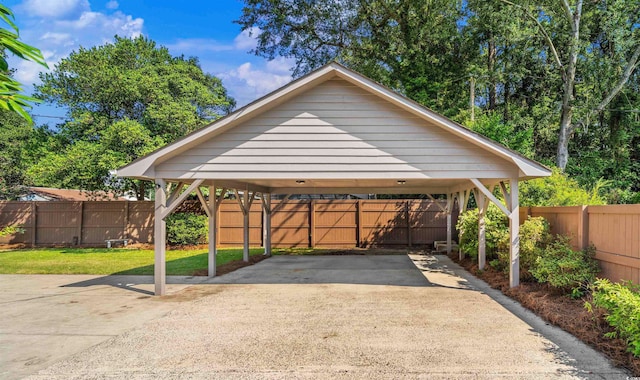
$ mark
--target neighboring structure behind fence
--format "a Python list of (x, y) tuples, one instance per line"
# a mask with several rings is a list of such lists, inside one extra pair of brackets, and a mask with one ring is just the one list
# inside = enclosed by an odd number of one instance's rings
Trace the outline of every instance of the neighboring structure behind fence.
[[(446, 215), (431, 200), (289, 200), (281, 204), (274, 200), (275, 211), (272, 216), (272, 242), (275, 247), (354, 247), (402, 245), (430, 245), (436, 240), (446, 240)], [(80, 202), (0, 202), (0, 227), (8, 225), (21, 225), (25, 233), (0, 238), (0, 243), (11, 244), (24, 244), (32, 246), (65, 245), (103, 246), (106, 239), (131, 239), (131, 243), (153, 243), (153, 202), (138, 201)], [(219, 209), (219, 220), (218, 241), (220, 246), (241, 246), (243, 229), (242, 214), (235, 200), (223, 201)], [(250, 243), (254, 246), (262, 245), (262, 230), (263, 216), (260, 202), (255, 201), (250, 210)], [(176, 211), (187, 210), (203, 213), (198, 202), (187, 202)], [(453, 223), (458, 219), (454, 210)]]
[[(609, 205), (605, 206), (538, 207), (521, 208), (521, 215), (542, 216), (550, 223), (552, 234), (564, 234), (571, 237), (574, 248), (583, 249), (592, 243), (596, 248), (596, 257), (600, 262), (602, 270), (602, 276), (614, 281), (629, 280), (637, 284), (640, 284), (640, 205)], [(521, 222), (526, 219), (521, 218)]]

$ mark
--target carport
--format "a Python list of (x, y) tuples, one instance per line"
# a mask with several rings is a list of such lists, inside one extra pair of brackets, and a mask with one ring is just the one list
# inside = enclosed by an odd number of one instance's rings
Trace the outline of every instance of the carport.
[[(217, 208), (227, 192), (233, 192), (244, 215), (244, 261), (249, 260), (249, 208), (254, 201), (261, 202), (265, 217), (265, 254), (271, 253), (271, 232), (272, 194), (341, 194), (354, 193), (446, 195), (447, 245), (450, 254), (452, 233), (451, 216), (455, 201), (463, 211), (472, 192), (477, 203), (479, 215), (479, 268), (485, 267), (484, 214), (490, 201), (509, 217), (510, 233), (510, 283), (513, 288), (519, 284), (519, 222), (518, 181), (551, 175), (548, 168), (468, 129), (337, 63), (330, 63), (230, 114), (118, 170), (118, 176), (155, 181), (155, 295), (165, 294), (166, 219), (192, 192), (196, 193), (209, 218), (209, 246), (208, 275), (214, 277), (216, 269), (216, 222)], [(504, 203), (493, 194), (496, 187), (503, 193)], [(202, 193), (202, 187), (208, 187), (209, 198)]]

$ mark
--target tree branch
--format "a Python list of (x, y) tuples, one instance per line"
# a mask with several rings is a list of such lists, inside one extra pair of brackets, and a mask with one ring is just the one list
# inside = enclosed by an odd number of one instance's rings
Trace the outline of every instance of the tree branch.
[(619, 81), (618, 82), (609, 93), (600, 103), (596, 108), (596, 112), (602, 112), (608, 105), (619, 93), (623, 88), (638, 65), (638, 60), (640, 57), (640, 43), (636, 48), (625, 69)]
[[(532, 19), (537, 25), (539, 29), (546, 41), (553, 54), (555, 60), (561, 70), (562, 70), (563, 76), (565, 76), (564, 70), (564, 66), (560, 58), (556, 48), (551, 38), (543, 26), (538, 19), (538, 18), (531, 14), (528, 9), (518, 4), (516, 4), (508, 0), (500, 0), (509, 5), (522, 9), (528, 17)], [(572, 21), (572, 29), (574, 28)]]
[(568, 20), (571, 26), (572, 31), (575, 32), (574, 18), (574, 14), (570, 7), (570, 6), (567, 0), (562, 0), (562, 5)]

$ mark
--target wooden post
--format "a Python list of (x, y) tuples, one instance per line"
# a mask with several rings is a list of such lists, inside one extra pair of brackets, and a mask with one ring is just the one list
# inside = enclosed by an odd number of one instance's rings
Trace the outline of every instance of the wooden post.
[(411, 247), (412, 245), (412, 236), (411, 217), (410, 219), (411, 213), (411, 209), (410, 211), (411, 206), (410, 201), (406, 201), (405, 204), (405, 217), (407, 225), (407, 236), (408, 246)]
[(586, 249), (589, 245), (589, 223), (588, 206), (582, 206), (578, 212), (578, 234), (577, 239), (578, 249), (581, 250)]
[(83, 217), (84, 201), (80, 201), (80, 205), (77, 218), (77, 231), (76, 231), (78, 239), (77, 241), (77, 245), (82, 245), (82, 235), (83, 221)]
[(519, 201), (518, 178), (514, 178), (509, 181), (510, 185), (510, 190), (508, 206), (510, 213), (509, 217), (510, 237), (510, 287), (517, 287), (519, 284), (519, 231)]
[(363, 201), (360, 199), (358, 199), (356, 205), (357, 209), (356, 220), (357, 247), (363, 248), (365, 244), (364, 240), (363, 218), (363, 211), (362, 209), (363, 205)]
[(315, 238), (315, 222), (316, 204), (315, 200), (311, 199), (309, 205), (309, 247), (314, 248), (316, 243)]
[(250, 209), (251, 205), (249, 203), (249, 193), (246, 189), (243, 193), (243, 202), (244, 206), (243, 211), (243, 261), (248, 263), (249, 259), (249, 249), (250, 231), (249, 226), (250, 228)]
[(129, 238), (129, 202), (127, 199), (124, 204), (124, 219), (123, 224), (124, 232), (123, 236), (125, 240)]
[(154, 237), (154, 272), (155, 294), (159, 296), (164, 295), (166, 292), (165, 282), (166, 284), (166, 221), (161, 217), (166, 207), (166, 182), (162, 179), (156, 179), (155, 202)]
[(208, 225), (209, 229), (208, 260), (208, 276), (212, 277), (216, 276), (217, 256), (217, 208), (216, 187), (213, 183), (208, 187), (209, 193), (208, 205), (202, 205), (208, 207), (209, 211)]
[(264, 249), (264, 254), (270, 257), (272, 253), (271, 240), (271, 225), (272, 209), (271, 202), (272, 198), (270, 193), (266, 194), (262, 194), (263, 200), (264, 221), (263, 219), (264, 231), (263, 241)]
[(486, 228), (485, 217), (487, 205), (487, 200), (485, 196), (478, 191), (476, 195), (477, 204), (478, 208), (478, 266), (480, 270), (484, 270), (486, 263)]
[(32, 230), (31, 243), (32, 247), (35, 247), (37, 242), (36, 238), (37, 232), (37, 205), (35, 201), (31, 201), (31, 209), (32, 215), (31, 224)]
[(447, 254), (450, 255), (452, 251), (452, 218), (453, 198), (453, 194), (447, 194), (447, 204), (446, 208), (447, 226)]

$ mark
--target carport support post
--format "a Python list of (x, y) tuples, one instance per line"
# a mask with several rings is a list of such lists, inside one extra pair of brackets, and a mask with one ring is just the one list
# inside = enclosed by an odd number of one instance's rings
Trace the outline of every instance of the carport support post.
[(243, 193), (243, 206), (244, 204), (243, 213), (243, 261), (248, 263), (249, 259), (249, 249), (250, 231), (249, 227), (250, 219), (250, 211), (251, 205), (249, 199), (249, 191), (245, 190)]
[(166, 281), (166, 221), (163, 219), (162, 215), (166, 207), (166, 182), (162, 179), (155, 179), (156, 188), (155, 191), (154, 238), (154, 273), (155, 295), (160, 296), (166, 293), (165, 285)]
[(208, 187), (209, 193), (209, 197), (208, 201), (209, 215), (208, 221), (209, 233), (208, 260), (208, 276), (213, 278), (216, 274), (217, 243), (217, 201), (216, 188), (214, 184)]
[(271, 202), (271, 198), (272, 198), (270, 193), (264, 194), (263, 192), (262, 197), (264, 216), (263, 222), (264, 228), (263, 235), (264, 255), (270, 256), (272, 254), (271, 243), (271, 221), (272, 213)]
[(506, 198), (508, 208), (510, 212), (509, 218), (510, 236), (510, 287), (517, 287), (519, 284), (519, 207), (519, 199), (518, 178), (514, 178), (509, 180), (510, 188), (510, 192)]
[(476, 195), (477, 204), (478, 208), (478, 267), (481, 271), (484, 269), (486, 262), (486, 229), (485, 216), (487, 205), (487, 201), (485, 196), (478, 190), (475, 195)]
[(453, 198), (453, 194), (447, 194), (447, 204), (446, 208), (447, 220), (447, 254), (450, 255), (452, 251), (452, 220)]

